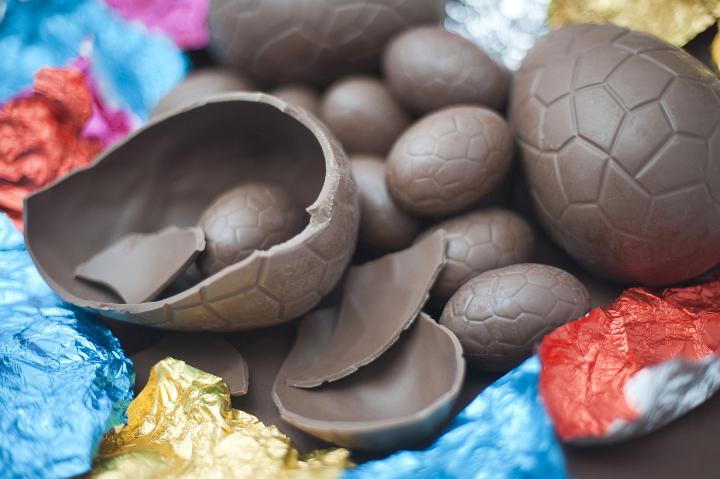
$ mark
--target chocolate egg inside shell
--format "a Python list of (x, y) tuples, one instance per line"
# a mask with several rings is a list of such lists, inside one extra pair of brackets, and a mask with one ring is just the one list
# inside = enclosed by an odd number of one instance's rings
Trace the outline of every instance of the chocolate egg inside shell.
[(447, 244), (446, 263), (433, 288), (432, 295), (434, 300), (446, 301), (470, 278), (484, 272), (518, 263), (525, 263), (531, 260), (533, 256), (535, 243), (533, 231), (526, 221), (518, 215), (508, 210), (493, 208), (468, 213), (445, 221), (433, 227), (432, 231), (440, 229), (445, 231)]
[(559, 326), (582, 317), (590, 307), (590, 297), (586, 288), (574, 277), (561, 269), (541, 264), (523, 263), (485, 272), (469, 280), (454, 294), (444, 309), (440, 323), (455, 333), (460, 341), (469, 364), (479, 369), (491, 371), (507, 371), (531, 354), (534, 346), (548, 333)]
[(410, 245), (419, 232), (420, 226), (417, 219), (409, 215), (397, 206), (388, 190), (386, 182), (386, 162), (374, 157), (364, 156), (353, 156), (351, 160), (351, 166), (354, 178), (357, 185), (360, 202), (361, 217), (358, 238), (359, 245), (373, 251), (394, 251)]
[(377, 359), (346, 378), (314, 389), (295, 388), (286, 383), (287, 378), (306, 368), (331, 337), (337, 316), (334, 309), (325, 309), (310, 314), (301, 322), (296, 343), (277, 376), (273, 391), (273, 398), (284, 420), (310, 434), (337, 445), (367, 450), (394, 450), (399, 448), (417, 446), (430, 439), (447, 418), (462, 386), (465, 368), (460, 345), (452, 333), (422, 313), (393, 346)]
[(404, 210), (418, 216), (440, 216), (458, 212), (473, 205), (490, 193), (500, 184), (512, 163), (513, 146), (512, 137), (509, 127), (503, 118), (493, 111), (482, 107), (460, 106), (440, 110), (424, 117), (407, 129), (395, 143), (388, 157), (387, 183), (393, 197)]
[(400, 103), (415, 113), (422, 114), (445, 107), (461, 104), (474, 104), (483, 105), (497, 110), (504, 106), (511, 80), (510, 75), (498, 65), (479, 47), (469, 40), (438, 26), (422, 26), (406, 30), (391, 41), (383, 55), (383, 71), (390, 87)]
[(304, 210), (283, 188), (268, 183), (248, 183), (225, 192), (207, 208), (201, 216), (199, 224), (205, 234), (206, 248), (197, 261), (202, 274), (209, 276), (232, 264), (236, 263), (251, 255), (255, 250), (266, 249), (290, 239), (302, 230), (306, 222)]
[[(337, 141), (313, 116), (262, 93), (238, 93), (212, 99), (149, 123), (101, 155), (93, 165), (73, 173), (26, 199), (25, 233), (29, 251), (44, 278), (66, 301), (117, 319), (170, 329), (189, 330), (235, 330), (267, 326), (296, 318), (314, 307), (337, 283), (348, 264), (355, 245), (359, 217), (357, 195), (347, 159)], [(247, 182), (273, 183), (287, 190), (309, 213), (305, 227), (294, 237), (267, 250), (260, 250), (187, 289), (161, 300), (136, 304), (119, 304), (103, 289), (73, 278), (76, 266), (130, 232), (153, 232), (170, 225), (196, 226), (203, 211), (223, 192)]]
[(410, 124), (411, 118), (396, 102), (385, 85), (378, 79), (367, 76), (352, 76), (340, 80), (329, 87), (322, 100), (320, 117), (341, 142), (348, 153), (362, 153), (384, 155), (388, 152), (396, 139)]
[(279, 87), (269, 92), (273, 95), (294, 106), (303, 108), (318, 117), (320, 108), (320, 99), (318, 93), (311, 87), (301, 84), (287, 84)]
[(714, 267), (720, 260), (720, 83), (715, 74), (685, 52), (654, 37), (612, 25), (574, 25), (551, 32), (537, 42), (515, 76), (510, 107), (511, 122), (521, 150), (524, 169), (538, 216), (551, 236), (584, 267), (606, 277), (633, 284), (659, 286), (686, 280)]
[(244, 76), (234, 71), (222, 68), (210, 67), (192, 71), (182, 82), (161, 99), (151, 112), (151, 119), (182, 108), (214, 94), (256, 90), (250, 80)]
[(347, 74), (377, 70), (382, 49), (391, 36), (412, 24), (439, 22), (443, 3), (439, 0), (309, 0), (299, 1), (277, 0), (212, 0), (209, 21), (212, 33), (211, 49), (221, 62), (247, 72), (259, 79), (270, 82), (299, 82), (326, 83)]

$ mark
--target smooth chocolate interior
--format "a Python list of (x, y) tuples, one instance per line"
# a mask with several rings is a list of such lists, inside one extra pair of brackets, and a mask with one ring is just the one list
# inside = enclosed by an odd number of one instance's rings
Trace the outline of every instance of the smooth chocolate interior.
[(48, 190), (38, 193), (27, 206), (26, 214), (34, 218), (27, 225), (26, 233), (37, 265), (41, 264), (48, 278), (71, 294), (88, 301), (117, 302), (116, 298), (105, 289), (74, 278), (73, 272), (78, 265), (128, 233), (151, 233), (170, 225), (194, 226), (205, 208), (221, 193), (243, 182), (271, 182), (284, 187), (307, 208), (319, 197), (325, 178), (324, 154), (312, 132), (296, 119), (270, 104), (231, 98), (214, 100), (199, 108), (192, 108), (145, 127), (103, 155), (103, 160), (90, 168), (72, 174)]

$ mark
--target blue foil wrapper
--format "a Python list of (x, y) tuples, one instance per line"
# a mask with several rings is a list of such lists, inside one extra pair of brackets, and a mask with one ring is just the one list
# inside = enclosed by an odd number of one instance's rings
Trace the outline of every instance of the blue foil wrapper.
[(51, 290), (37, 272), (25, 248), (22, 236), (4, 214), (0, 218), (0, 478), (64, 478), (84, 473), (91, 468), (93, 457), (104, 433), (111, 427), (124, 421), (125, 411), (132, 397), (133, 372), (132, 364), (108, 329), (93, 316), (67, 307)]
[(66, 66), (82, 55), (90, 56), (94, 75), (101, 83), (102, 90), (111, 104), (128, 107), (144, 120), (153, 106), (185, 76), (189, 61), (172, 41), (163, 35), (149, 33), (138, 23), (129, 23), (115, 15), (113, 11), (100, 0), (5, 0), (4, 15), (0, 20), (0, 103), (31, 87), (34, 73), (42, 67), (52, 66), (57, 67)]
[(458, 415), (432, 446), (422, 451), (401, 451), (385, 459), (366, 463), (346, 472), (344, 479), (455, 478), (519, 479), (526, 478), (560, 479), (568, 477), (561, 447), (554, 434), (552, 424), (542, 405), (538, 389), (540, 366), (539, 359), (535, 355), (487, 388)]

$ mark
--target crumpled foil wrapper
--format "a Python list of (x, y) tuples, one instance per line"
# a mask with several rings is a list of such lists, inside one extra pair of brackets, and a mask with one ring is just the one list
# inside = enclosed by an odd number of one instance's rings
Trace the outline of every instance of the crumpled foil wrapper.
[(4, 15), (0, 22), (0, 102), (6, 101), (28, 88), (32, 83), (33, 75), (42, 67), (64, 67), (86, 53), (91, 59), (93, 74), (99, 83), (106, 100), (114, 107), (127, 106), (141, 119), (147, 118), (151, 108), (185, 76), (188, 62), (178, 47), (165, 35), (149, 33), (140, 23), (126, 22), (100, 0), (6, 0)]
[(539, 349), (542, 366), (540, 389), (548, 411), (562, 440), (580, 443), (611, 442), (651, 431), (669, 422), (702, 403), (720, 387), (720, 279), (695, 286), (663, 290), (659, 295), (640, 287), (627, 290), (611, 305), (605, 308), (595, 308), (583, 318), (560, 327), (544, 338)]
[(538, 390), (539, 361), (535, 355), (487, 388), (458, 415), (432, 446), (422, 451), (402, 451), (382, 460), (368, 462), (346, 472), (344, 479), (410, 478), (481, 478), (504, 479), (529, 478), (558, 479), (568, 477), (562, 451), (553, 431), (553, 426), (543, 407)]
[(128, 408), (128, 424), (108, 433), (104, 439), (90, 477), (107, 479), (164, 478), (205, 478), (256, 479), (337, 478), (349, 464), (349, 451), (342, 449), (319, 451), (301, 457), (287, 437), (275, 427), (262, 424), (256, 417), (231, 407), (229, 392), (222, 379), (194, 368), (179, 360), (168, 358), (153, 366), (147, 385)]
[(123, 18), (142, 22), (151, 31), (159, 31), (169, 36), (181, 49), (199, 49), (205, 47), (208, 43), (210, 34), (207, 19), (211, 0), (106, 0), (104, 1)]
[(449, 30), (454, 31), (470, 39), (480, 46), (487, 54), (497, 62), (512, 70), (516, 70), (520, 65), (527, 51), (534, 45), (537, 38), (547, 31), (547, 11), (550, 0), (449, 0), (446, 5), (446, 14), (445, 25)]
[(24, 246), (22, 236), (5, 215), (0, 216), (0, 476), (4, 478), (64, 478), (84, 473), (90, 469), (92, 458), (103, 435), (111, 427), (124, 421), (125, 410), (132, 397), (132, 365), (109, 330), (93, 316), (67, 307), (50, 289), (37, 272)]
[(573, 23), (613, 23), (633, 29), (653, 34), (677, 46), (682, 46), (713, 24), (720, 15), (720, 1), (714, 0), (551, 0), (548, 12), (550, 24), (555, 27)]

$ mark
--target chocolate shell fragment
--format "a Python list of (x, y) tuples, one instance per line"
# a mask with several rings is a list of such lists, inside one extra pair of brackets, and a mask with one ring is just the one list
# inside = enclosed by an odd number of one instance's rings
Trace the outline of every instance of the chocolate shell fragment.
[(311, 87), (301, 84), (286, 84), (274, 89), (270, 93), (286, 102), (295, 106), (300, 107), (317, 116), (320, 108), (320, 99), (318, 93)]
[(145, 234), (137, 233), (126, 235), (75, 268), (75, 277), (105, 286), (115, 293), (126, 303), (138, 303), (152, 299), (186, 270), (193, 261), (205, 248), (205, 240), (201, 228), (181, 228), (170, 226), (157, 233)]
[(248, 389), (249, 377), (248, 365), (239, 352), (224, 339), (219, 336), (207, 334), (187, 333), (174, 333), (164, 337), (151, 347), (131, 356), (135, 369), (135, 382), (134, 389), (137, 394), (146, 386), (152, 366), (168, 357), (183, 361), (193, 367), (222, 378), (226, 384), (231, 395), (236, 396), (245, 395)]
[(337, 320), (331, 336), (324, 348), (315, 350), (315, 356), (305, 369), (294, 368), (294, 374), (287, 374), (287, 384), (297, 387), (316, 387), (325, 382), (336, 381), (355, 372), (373, 361), (386, 351), (414, 321), (428, 297), (429, 291), (445, 262), (445, 249), (444, 232), (438, 231), (407, 249), (350, 269), (342, 294)]
[[(45, 279), (68, 302), (116, 319), (174, 330), (229, 330), (250, 329), (289, 321), (312, 309), (339, 281), (354, 250), (359, 219), (358, 200), (348, 161), (335, 138), (311, 115), (276, 98), (260, 93), (236, 93), (216, 97), (149, 123), (100, 156), (93, 165), (68, 176), (26, 199), (25, 228), (29, 252)], [(76, 266), (87, 259), (88, 252), (97, 251), (134, 231), (156, 231), (170, 225), (196, 226), (203, 211), (221, 193), (242, 183), (272, 182), (287, 190), (308, 213), (308, 221), (301, 233), (269, 250), (258, 251), (183, 291), (154, 302), (121, 304), (105, 289), (73, 277)]]
[(556, 30), (541, 38), (531, 50), (515, 76), (509, 116), (520, 147), (524, 169), (538, 215), (549, 235), (584, 267), (607, 278), (636, 285), (660, 286), (687, 280), (705, 272), (720, 262), (720, 143), (720, 82), (715, 74), (685, 52), (650, 35), (611, 25), (573, 25)]
[(313, 389), (296, 388), (286, 384), (286, 380), (306, 368), (314, 361), (318, 350), (322, 350), (330, 339), (337, 320), (337, 310), (327, 309), (312, 313), (302, 320), (295, 345), (279, 373), (273, 389), (273, 398), (284, 420), (310, 434), (335, 444), (358, 449), (383, 451), (420, 445), (431, 437), (445, 421), (462, 385), (465, 368), (460, 344), (452, 334), (423, 313), (391, 348), (369, 365), (341, 380)]

